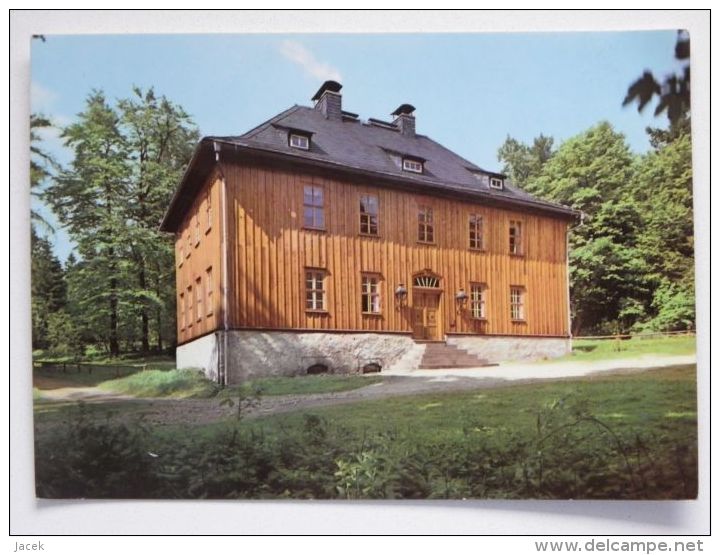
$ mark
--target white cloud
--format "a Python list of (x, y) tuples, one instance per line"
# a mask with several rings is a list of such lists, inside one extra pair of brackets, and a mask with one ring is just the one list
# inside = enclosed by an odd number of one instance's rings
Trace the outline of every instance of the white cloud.
[(308, 75), (321, 80), (328, 80), (343, 81), (340, 72), (329, 64), (317, 60), (313, 53), (300, 43), (296, 41), (286, 40), (280, 44), (280, 51), (283, 56), (293, 62), (299, 65)]
[(31, 81), (31, 108), (32, 112), (46, 112), (50, 111), (57, 96), (55, 92), (42, 86), (37, 81)]

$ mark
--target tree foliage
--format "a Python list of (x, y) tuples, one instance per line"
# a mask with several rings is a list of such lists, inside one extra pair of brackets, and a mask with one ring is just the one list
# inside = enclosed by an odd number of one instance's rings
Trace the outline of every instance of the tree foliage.
[(662, 83), (658, 81), (651, 71), (645, 70), (642, 76), (631, 84), (623, 101), (624, 106), (636, 102), (640, 113), (657, 96), (657, 103), (654, 114), (656, 116), (666, 113), (670, 123), (674, 124), (683, 119), (690, 110), (690, 40), (688, 32), (680, 29), (677, 34), (677, 39), (675, 49), (675, 58), (682, 66), (680, 72), (666, 76)]
[(582, 224), (573, 227), (570, 242), (571, 301), (574, 333), (613, 333), (635, 329), (688, 329), (694, 326), (694, 294), (691, 142), (685, 126), (681, 121), (667, 129), (647, 129), (654, 150), (638, 158), (631, 153), (622, 134), (615, 131), (609, 123), (603, 122), (566, 141), (543, 162), (537, 156), (535, 170), (523, 172), (533, 148), (508, 138), (498, 153), (510, 175), (529, 176), (523, 187), (541, 198), (570, 206), (582, 212)]
[(63, 129), (62, 138), (74, 154), (72, 162), (60, 171), (47, 188), (44, 196), (77, 246), (78, 259), (68, 264), (69, 310), (78, 325), (83, 340), (103, 345), (111, 355), (118, 355), (122, 349), (150, 351), (152, 345), (159, 349), (175, 340), (173, 254), (170, 239), (159, 233), (158, 227), (175, 186), (179, 180), (198, 136), (197, 130), (186, 112), (163, 96), (157, 97), (152, 89), (145, 91), (135, 88), (131, 97), (111, 105), (101, 91), (93, 91), (87, 98), (84, 111), (78, 115), (77, 121)]

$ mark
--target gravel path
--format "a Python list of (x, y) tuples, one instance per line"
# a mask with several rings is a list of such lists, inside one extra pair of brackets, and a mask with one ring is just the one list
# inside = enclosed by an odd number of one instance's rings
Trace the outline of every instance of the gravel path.
[[(569, 362), (538, 364), (513, 364), (473, 369), (421, 370), (405, 373), (383, 374), (383, 381), (354, 390), (330, 393), (263, 397), (257, 405), (244, 412), (248, 417), (256, 417), (298, 410), (406, 395), (499, 387), (513, 383), (526, 383), (535, 381), (565, 379), (604, 373), (623, 373), (667, 366), (693, 364), (696, 360), (694, 355), (684, 356), (648, 356), (630, 359), (592, 362)], [(232, 416), (236, 408), (221, 405), (219, 399), (137, 399), (112, 393), (96, 388), (59, 388), (41, 392), (45, 400), (59, 402), (76, 402), (81, 400), (90, 404), (101, 403), (105, 409), (122, 408), (120, 417), (125, 419), (142, 412), (145, 422), (151, 424), (197, 424), (208, 423)]]

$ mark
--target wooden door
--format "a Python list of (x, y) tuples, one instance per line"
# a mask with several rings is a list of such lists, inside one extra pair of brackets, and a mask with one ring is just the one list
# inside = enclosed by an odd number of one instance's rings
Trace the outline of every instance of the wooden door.
[(413, 292), (413, 336), (415, 339), (428, 340), (439, 340), (441, 332), (439, 305), (439, 293), (427, 293)]

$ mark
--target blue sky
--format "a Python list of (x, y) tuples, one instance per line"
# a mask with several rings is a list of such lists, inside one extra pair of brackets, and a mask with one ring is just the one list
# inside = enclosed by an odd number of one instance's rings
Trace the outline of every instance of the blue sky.
[[(102, 89), (110, 100), (129, 96), (132, 86), (151, 87), (186, 109), (193, 117), (203, 135), (238, 135), (294, 104), (311, 105), (310, 98), (324, 79), (333, 78), (343, 83), (343, 107), (362, 116), (384, 119), (402, 102), (416, 106), (417, 129), (466, 158), (490, 170), (501, 170), (496, 154), (507, 135), (526, 142), (541, 133), (555, 137), (556, 145), (604, 119), (625, 135), (633, 152), (642, 153), (649, 149), (645, 126), (666, 126), (665, 118), (653, 118), (651, 106), (639, 115), (635, 107), (621, 107), (628, 85), (648, 68), (659, 77), (678, 68), (673, 58), (676, 31), (467, 34), (321, 35), (294, 34), (198, 35), (46, 35), (46, 42), (32, 41), (32, 110), (51, 116), (59, 126), (72, 122), (92, 89)], [(45, 147), (65, 164), (71, 159), (54, 131), (44, 132)], [(65, 233), (59, 228), (52, 239), (57, 253), (64, 260), (72, 248)]]

